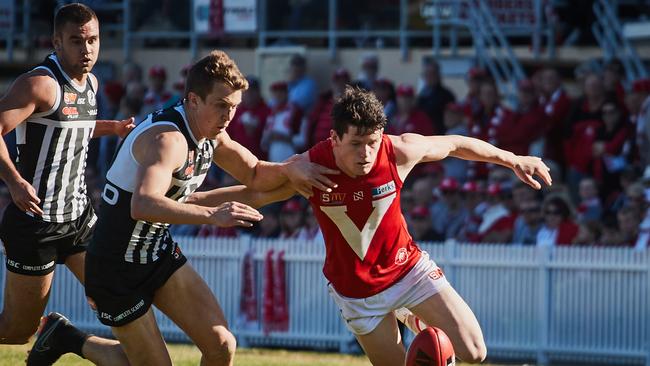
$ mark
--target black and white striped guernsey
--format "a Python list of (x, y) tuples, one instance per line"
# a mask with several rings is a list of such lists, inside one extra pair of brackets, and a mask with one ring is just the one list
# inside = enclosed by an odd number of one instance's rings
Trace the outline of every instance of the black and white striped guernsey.
[(33, 114), (15, 128), (18, 154), (16, 164), (19, 172), (23, 178), (32, 184), (41, 201), (39, 205), (43, 211), (42, 220), (50, 222), (60, 223), (72, 221), (78, 218), (89, 203), (84, 175), (88, 148), (95, 126), (97, 111), (96, 95), (89, 76), (84, 85), (79, 85), (65, 73), (54, 53), (47, 56), (34, 70), (46, 70), (59, 84), (55, 102), (50, 110)]
[(102, 195), (102, 201), (95, 233), (87, 252), (109, 258), (120, 258), (131, 263), (150, 263), (159, 259), (163, 252), (172, 250), (173, 246), (168, 230), (169, 224), (131, 219), (131, 199), (135, 187), (138, 164), (134, 159), (132, 151), (134, 142), (138, 136), (154, 126), (165, 125), (172, 125), (183, 134), (187, 143), (188, 152), (184, 165), (173, 173), (170, 187), (166, 193), (166, 197), (181, 202), (202, 184), (211, 164), (215, 141), (206, 139), (199, 140), (191, 133), (182, 104), (174, 106), (151, 114), (134, 129), (121, 144), (107, 173), (106, 182)]

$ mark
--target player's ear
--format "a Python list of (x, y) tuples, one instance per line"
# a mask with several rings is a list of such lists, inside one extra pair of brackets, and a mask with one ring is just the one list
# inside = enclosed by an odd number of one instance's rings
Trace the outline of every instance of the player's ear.
[(330, 139), (331, 137), (332, 141), (336, 141), (338, 142), (340, 140), (338, 136), (338, 135), (334, 129), (331, 129), (330, 132)]
[(199, 98), (200, 98), (197, 94), (193, 92), (189, 92), (186, 98), (190, 106), (190, 107), (195, 108), (198, 106)]

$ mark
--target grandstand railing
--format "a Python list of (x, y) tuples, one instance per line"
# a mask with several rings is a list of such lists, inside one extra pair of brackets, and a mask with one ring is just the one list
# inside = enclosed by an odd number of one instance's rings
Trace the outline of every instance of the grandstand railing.
[(596, 20), (592, 26), (592, 31), (596, 39), (603, 51), (606, 59), (619, 58), (624, 66), (627, 80), (632, 81), (641, 78), (647, 77), (647, 71), (635, 49), (624, 35), (620, 22), (616, 14), (615, 5), (607, 0), (598, 0), (593, 2), (593, 9)]
[[(571, 360), (592, 363), (650, 365), (650, 251), (640, 252), (625, 248), (579, 247), (539, 248), (532, 246), (459, 244), (448, 242), (436, 244), (430, 243), (421, 245), (444, 270), (449, 280), (473, 310), (482, 326), (490, 357), (511, 358), (536, 361), (540, 366), (554, 360), (564, 361)], [(279, 240), (177, 238), (190, 262), (205, 280), (218, 298), (231, 327), (242, 346), (271, 346), (331, 349), (347, 352), (354, 349), (355, 343), (339, 317), (339, 312), (329, 296), (321, 269), (325, 252), (322, 243)], [(266, 252), (271, 249), (285, 249), (287, 292), (290, 319), (289, 332), (275, 332), (265, 335), (260, 324), (242, 324), (239, 315), (239, 304), (242, 285), (242, 261), (246, 251), (253, 250), (258, 303), (258, 318), (262, 319), (264, 260)], [(58, 268), (56, 274), (48, 309), (64, 313), (83, 329), (99, 334), (110, 334), (109, 330), (97, 321), (86, 302), (82, 288), (68, 271)], [(187, 341), (186, 336), (168, 319), (157, 313), (158, 323), (166, 340)], [(6, 271), (1, 271), (3, 283)]]

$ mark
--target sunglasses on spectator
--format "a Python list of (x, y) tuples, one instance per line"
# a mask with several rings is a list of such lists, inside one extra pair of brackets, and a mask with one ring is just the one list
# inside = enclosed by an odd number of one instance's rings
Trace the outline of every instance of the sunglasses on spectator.
[(561, 214), (560, 210), (556, 210), (548, 209), (543, 212), (547, 215), (559, 215)]

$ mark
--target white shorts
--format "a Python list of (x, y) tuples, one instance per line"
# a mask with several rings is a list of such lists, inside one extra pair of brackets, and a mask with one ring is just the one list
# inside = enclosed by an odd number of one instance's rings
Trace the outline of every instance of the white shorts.
[(446, 278), (434, 261), (430, 259), (428, 253), (423, 251), (421, 257), (413, 268), (398, 282), (381, 292), (372, 296), (364, 298), (351, 298), (339, 295), (330, 283), (328, 286), (330, 294), (341, 311), (341, 315), (350, 331), (356, 335), (364, 335), (370, 333), (376, 328), (386, 315), (395, 310), (404, 307), (409, 309), (419, 304), (433, 295), (439, 292), (449, 284)]

